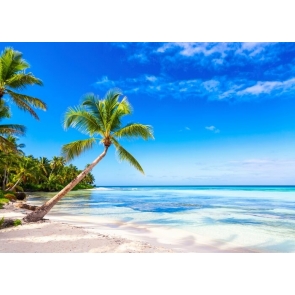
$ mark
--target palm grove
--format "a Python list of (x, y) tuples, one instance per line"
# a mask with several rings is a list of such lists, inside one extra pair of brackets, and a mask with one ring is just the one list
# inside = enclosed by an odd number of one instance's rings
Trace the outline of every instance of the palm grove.
[[(132, 108), (126, 97), (120, 100), (122, 93), (118, 90), (109, 90), (103, 99), (91, 94), (85, 96), (81, 105), (74, 107), (69, 107), (64, 118), (64, 128), (67, 129), (71, 127), (87, 134), (89, 138), (83, 140), (79, 140), (66, 144), (62, 148), (62, 156), (50, 160), (44, 157), (38, 158), (24, 155), (21, 149), (23, 145), (17, 143), (15, 136), (23, 135), (27, 129), (22, 125), (12, 124), (0, 125), (0, 178), (3, 191), (15, 191), (23, 189), (36, 190), (60, 191), (36, 210), (28, 214), (23, 220), (30, 222), (37, 221), (43, 218), (58, 201), (74, 188), (85, 188), (94, 183), (94, 178), (91, 171), (105, 156), (112, 145), (114, 146), (120, 159), (127, 161), (143, 174), (144, 172), (140, 164), (119, 142), (121, 138), (141, 138), (145, 140), (153, 138), (152, 127), (138, 123), (131, 123), (122, 127), (122, 117), (132, 114)], [(5, 48), (0, 57), (0, 123), (2, 118), (10, 118), (10, 110), (4, 98), (9, 97), (21, 109), (28, 112), (35, 118), (39, 119), (33, 108), (47, 110), (46, 104), (37, 98), (15, 92), (23, 89), (29, 85), (42, 85), (42, 81), (31, 74), (24, 71), (29, 68), (29, 64), (22, 58), (22, 54), (10, 48)], [(74, 165), (66, 165), (66, 163), (87, 150), (93, 148), (101, 148), (103, 145), (103, 150), (91, 164), (87, 164), (83, 171), (78, 170)]]

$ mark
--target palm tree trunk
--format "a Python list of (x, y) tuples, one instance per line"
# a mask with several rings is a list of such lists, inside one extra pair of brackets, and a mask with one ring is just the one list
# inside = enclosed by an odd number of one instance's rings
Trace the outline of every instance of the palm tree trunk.
[(3, 177), (2, 188), (3, 192), (5, 190), (6, 184), (7, 171), (8, 170), (4, 169), (4, 173)]
[(14, 186), (9, 189), (6, 189), (6, 191), (13, 191), (13, 190), (18, 184), (21, 180), (21, 178), (13, 185)]
[(25, 217), (22, 219), (26, 222), (35, 222), (41, 220), (51, 209), (57, 202), (76, 186), (93, 168), (93, 167), (99, 163), (106, 154), (109, 146), (105, 146), (105, 148), (102, 154), (98, 157), (83, 171), (73, 180), (66, 186), (57, 194), (48, 201), (46, 202), (35, 211), (29, 214)]

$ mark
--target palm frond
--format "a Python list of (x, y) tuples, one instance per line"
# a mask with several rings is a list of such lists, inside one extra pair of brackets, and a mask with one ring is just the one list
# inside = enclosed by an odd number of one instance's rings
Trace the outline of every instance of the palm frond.
[(122, 160), (128, 161), (129, 163), (143, 174), (145, 174), (144, 173), (143, 169), (135, 158), (126, 150), (118, 143), (118, 141), (113, 138), (112, 137), (112, 141), (114, 145), (116, 148), (119, 158)]
[(21, 100), (37, 108), (44, 110), (48, 109), (47, 108), (46, 104), (41, 100), (35, 97), (32, 97), (27, 95), (16, 93), (12, 91), (7, 89), (8, 90), (6, 90), (9, 95), (12, 96), (13, 99)]
[(38, 85), (42, 86), (43, 84), (43, 82), (39, 79), (35, 77), (32, 73), (26, 73), (28, 74), (22, 73), (18, 73), (14, 75), (11, 78), (6, 80), (6, 83), (8, 87), (19, 89), (23, 89), (28, 85)]
[(15, 152), (17, 152), (17, 149), (14, 144), (9, 141), (5, 138), (1, 136), (0, 137), (0, 150), (4, 148), (4, 150), (10, 149), (11, 150)]
[(9, 111), (9, 107), (6, 105), (5, 104), (4, 100), (1, 100), (0, 103), (0, 119), (3, 118), (10, 118), (10, 116), (11, 116)]
[(7, 89), (7, 92), (13, 100), (16, 105), (22, 110), (27, 111), (36, 119), (39, 120), (39, 118), (35, 111), (33, 110), (32, 106), (45, 110), (47, 109), (46, 104), (40, 100), (40, 99), (25, 95), (16, 93), (12, 91)]
[(100, 98), (92, 93), (91, 93), (84, 95), (83, 100), (81, 106), (84, 106), (86, 110), (94, 116), (101, 129), (105, 131), (106, 129), (106, 114), (104, 105), (104, 101), (99, 99)]
[(109, 121), (113, 113), (116, 109), (118, 104), (118, 100), (120, 96), (121, 95), (122, 95), (121, 91), (118, 89), (112, 89), (107, 92), (107, 93), (104, 100), (105, 104), (105, 109), (107, 117), (108, 122)]
[(70, 107), (67, 111), (64, 118), (64, 128), (67, 129), (71, 127), (75, 128), (81, 132), (84, 133), (90, 134), (90, 137), (91, 136), (96, 133), (103, 133), (103, 127), (101, 123), (92, 113), (88, 112), (81, 107), (76, 107), (72, 108)]
[(0, 134), (4, 135), (15, 134), (20, 135), (24, 135), (25, 131), (26, 131), (26, 127), (22, 125), (16, 124), (4, 124), (0, 125)]
[(128, 101), (127, 97), (124, 97), (120, 103), (118, 107), (118, 111), (119, 109), (124, 115), (131, 114), (133, 110), (131, 106)]
[(37, 114), (28, 103), (23, 100), (19, 95), (9, 90), (7, 90), (7, 91), (12, 98), (14, 102), (18, 107), (19, 108), (24, 111), (28, 111), (35, 119), (39, 120), (39, 118)]
[(132, 109), (126, 97), (124, 97), (121, 102), (118, 102), (115, 109), (112, 114), (108, 122), (107, 129), (109, 131), (114, 131), (118, 130), (121, 126), (121, 118), (124, 116), (132, 113)]
[(88, 138), (90, 139), (80, 140), (79, 140), (63, 145), (62, 150), (62, 154), (65, 158), (68, 162), (85, 151), (92, 148), (95, 143), (96, 143), (96, 139), (94, 138)]
[(1, 75), (2, 80), (6, 80), (10, 78), (16, 73), (20, 71), (22, 71), (28, 68), (29, 64), (22, 58), (22, 53), (13, 49), (13, 48), (9, 47), (5, 48), (0, 57), (0, 63), (2, 64)]
[(136, 137), (140, 137), (146, 140), (150, 138), (150, 139), (154, 139), (152, 128), (151, 126), (137, 123), (130, 123), (124, 127), (114, 132), (113, 135), (120, 138), (121, 137), (125, 137), (129, 138)]

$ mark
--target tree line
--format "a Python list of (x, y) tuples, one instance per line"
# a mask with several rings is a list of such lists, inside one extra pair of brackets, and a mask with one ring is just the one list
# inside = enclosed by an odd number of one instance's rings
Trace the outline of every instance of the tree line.
[[(78, 176), (82, 171), (72, 164), (67, 165), (64, 157), (59, 156), (55, 156), (51, 159), (44, 157), (37, 158), (32, 155), (26, 156), (19, 147), (17, 147), (17, 152), (12, 149), (0, 150), (0, 182), (2, 191), (10, 191), (14, 192), (19, 191), (59, 191), (74, 178)], [(74, 189), (82, 189), (93, 188), (95, 180), (93, 174), (89, 173)], [(10, 136), (6, 139), (18, 146), (16, 143), (16, 138)]]

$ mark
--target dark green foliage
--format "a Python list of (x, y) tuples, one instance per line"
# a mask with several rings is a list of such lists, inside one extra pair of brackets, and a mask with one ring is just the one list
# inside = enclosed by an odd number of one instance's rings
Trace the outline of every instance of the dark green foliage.
[(14, 226), (18, 226), (22, 224), (22, 221), (18, 219), (12, 220), (14, 219), (4, 219), (4, 218), (3, 216), (0, 220), (0, 229), (9, 227)]
[(22, 224), (21, 220), (17, 219), (15, 221), (14, 219), (13, 225), (16, 226), (21, 225)]

